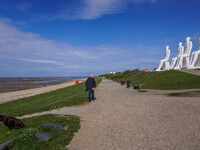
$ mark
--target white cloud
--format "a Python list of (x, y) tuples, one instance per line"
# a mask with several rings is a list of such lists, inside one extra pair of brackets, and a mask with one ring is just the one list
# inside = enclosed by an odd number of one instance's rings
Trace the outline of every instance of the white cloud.
[(27, 2), (22, 2), (24, 3), (20, 3), (15, 7), (19, 10), (22, 11), (26, 11), (31, 8), (31, 4)]
[(155, 2), (155, 0), (86, 0), (85, 3), (85, 7), (84, 7), (82, 12), (79, 17), (81, 18), (79, 19), (94, 19), (102, 17), (103, 15), (119, 13), (125, 10), (127, 6), (127, 5), (132, 4), (141, 4), (145, 2)]
[[(60, 68), (79, 69), (83, 69), (85, 64), (81, 64), (81, 62), (90, 61), (98, 58), (91, 53), (83, 48), (74, 47), (65, 43), (61, 44), (57, 44), (56, 42), (42, 38), (39, 35), (31, 33), (25, 33), (20, 31), (14, 27), (8, 25), (8, 21), (0, 21), (0, 53), (1, 63), (5, 63), (5, 60), (13, 60), (22, 61), (31, 64), (31, 66), (36, 66), (33, 64), (46, 64), (53, 69)], [(18, 64), (13, 64), (16, 65)]]
[(17, 74), (31, 72), (27, 75), (31, 76), (34, 73), (39, 76), (41, 71), (44, 76), (50, 72), (55, 76), (55, 72), (58, 75), (65, 75), (65, 73), (69, 74), (70, 71), (72, 75), (79, 75), (83, 73), (90, 73), (91, 71), (94, 73), (102, 73), (106, 72), (110, 70), (117, 71), (123, 70), (128, 68), (132, 69), (145, 63), (151, 66), (155, 63), (155, 58), (159, 55), (164, 51), (162, 47), (154, 46), (146, 46), (136, 45), (132, 48), (126, 49), (116, 46), (110, 45), (102, 45), (86, 47), (73, 46), (66, 43), (56, 43), (55, 41), (42, 38), (40, 35), (21, 31), (14, 27), (9, 25), (10, 21), (6, 19), (7, 20), (0, 20), (0, 67), (1, 69), (0, 76), (5, 76), (5, 72), (13, 72), (10, 74), (15, 75), (17, 71), (19, 73)]
[(33, 63), (46, 64), (55, 65), (60, 67), (61, 68), (73, 69), (77, 69), (84, 68), (83, 66), (77, 65), (69, 65), (64, 62), (60, 62), (51, 60), (39, 59), (30, 59), (24, 58), (14, 57), (4, 56), (0, 56), (0, 58), (6, 59), (17, 60), (27, 62)]
[(83, 47), (73, 46), (66, 43), (59, 44), (54, 41), (45, 39), (39, 35), (31, 33), (21, 31), (14, 27), (10, 25), (8, 20), (4, 21), (0, 20), (0, 68), (6, 70), (10, 69), (12, 71), (17, 69), (18, 70), (26, 70), (32, 72), (34, 67), (34, 72), (38, 68), (44, 68), (44, 70), (51, 70), (55, 72), (59, 71), (61, 72), (65, 72), (70, 70), (72, 73), (77, 71), (88, 72), (91, 70), (97, 71), (102, 68), (102, 70), (105, 69), (105, 63), (108, 67), (112, 68), (113, 63), (120, 64), (119, 59), (127, 59), (124, 57), (129, 57), (134, 54), (134, 52), (123, 49), (116, 46), (108, 45), (104, 45), (87, 47)]
[(27, 58), (29, 57), (33, 58), (42, 57), (44, 60), (49, 57), (53, 59), (56, 58), (60, 58), (61, 60), (66, 58), (79, 57), (80, 60), (85, 59), (91, 59), (93, 56), (86, 51), (85, 51), (80, 48), (78, 49), (65, 43), (63, 44), (58, 44), (55, 42), (51, 40), (47, 40), (40, 37), (39, 35), (31, 33), (26, 33), (22, 32), (15, 28), (1, 21), (0, 22), (0, 53), (1, 55), (18, 56), (21, 58), (21, 56), (23, 56)]
[[(156, 3), (157, 0), (84, 0), (80, 3), (73, 4), (73, 6), (69, 6), (67, 3), (63, 3), (61, 9), (55, 9), (55, 11), (50, 13), (46, 13), (49, 12), (44, 10), (47, 8), (43, 8), (43, 12), (40, 12), (40, 14), (33, 14), (27, 17), (31, 19), (25, 20), (20, 20), (16, 23), (22, 25), (26, 25), (26, 24), (40, 21), (44, 21), (65, 20), (80, 20), (78, 19), (85, 20), (91, 20), (100, 18), (105, 15), (121, 13), (125, 11), (128, 7), (130, 5), (141, 5), (144, 3)], [(21, 11), (25, 11), (29, 9), (31, 5), (27, 3), (22, 3), (17, 6), (17, 9)], [(59, 2), (55, 4), (55, 5), (59, 5)]]

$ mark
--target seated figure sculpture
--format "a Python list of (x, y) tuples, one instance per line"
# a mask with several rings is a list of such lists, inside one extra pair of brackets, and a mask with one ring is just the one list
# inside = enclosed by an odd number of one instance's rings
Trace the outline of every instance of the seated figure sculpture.
[(192, 53), (192, 54), (189, 66), (188, 65), (188, 69), (193, 69), (200, 68), (200, 37), (199, 40), (198, 50)]
[(160, 61), (158, 68), (156, 71), (169, 70), (170, 69), (169, 66), (170, 68), (169, 63), (170, 51), (169, 46), (166, 46), (165, 58)]
[(193, 44), (190, 40), (190, 37), (187, 37), (186, 40), (186, 42), (184, 46), (184, 50), (183, 55), (178, 58), (177, 60), (177, 64), (175, 68), (173, 69), (178, 69), (187, 68), (189, 64), (191, 51), (193, 46)]
[(177, 65), (178, 64), (180, 63), (177, 61), (181, 59), (179, 58), (183, 55), (184, 47), (182, 46), (182, 42), (179, 42), (179, 46), (177, 52), (177, 57), (172, 58), (170, 69), (174, 69)]

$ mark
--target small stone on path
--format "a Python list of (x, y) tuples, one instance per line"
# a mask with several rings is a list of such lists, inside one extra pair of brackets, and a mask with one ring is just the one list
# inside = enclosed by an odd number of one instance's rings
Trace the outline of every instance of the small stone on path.
[(47, 122), (49, 123), (45, 123), (41, 125), (43, 127), (41, 128), (47, 127), (51, 127), (55, 129), (61, 130), (64, 129), (64, 126), (63, 126), (53, 123)]
[(40, 131), (39, 131), (34, 135), (36, 136), (38, 140), (47, 141), (52, 137), (46, 132)]

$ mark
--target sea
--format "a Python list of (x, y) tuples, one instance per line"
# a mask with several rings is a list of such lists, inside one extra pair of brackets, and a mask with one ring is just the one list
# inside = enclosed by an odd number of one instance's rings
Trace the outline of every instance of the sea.
[(75, 79), (86, 78), (84, 77), (14, 77), (10, 78), (2, 77), (4, 78), (0, 78), (0, 86), (3, 85), (13, 84), (26, 83), (42, 83), (57, 82), (69, 80), (73, 80)]
[(0, 93), (10, 92), (13, 91), (17, 91), (19, 90), (30, 89), (45, 86), (54, 85), (69, 81), (70, 80), (72, 80), (84, 78), (86, 77), (15, 77), (9, 78), (5, 77), (1, 77), (0, 80)]

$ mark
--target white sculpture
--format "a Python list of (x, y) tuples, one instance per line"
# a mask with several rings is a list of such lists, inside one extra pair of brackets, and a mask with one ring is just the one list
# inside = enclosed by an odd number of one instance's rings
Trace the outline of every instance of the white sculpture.
[(179, 46), (177, 52), (177, 57), (172, 58), (170, 69), (174, 69), (175, 67), (178, 68), (180, 64), (179, 60), (180, 62), (180, 59), (181, 55), (182, 56), (184, 51), (184, 47), (182, 46), (182, 42), (179, 42)]
[(190, 56), (192, 50), (193, 44), (190, 40), (190, 37), (187, 37), (186, 40), (186, 42), (184, 46), (184, 53), (180, 58), (180, 62), (181, 66), (179, 67), (183, 68), (187, 68), (189, 66)]
[(165, 58), (161, 60), (157, 70), (155, 71), (169, 70), (170, 69), (169, 66), (170, 68), (169, 63), (170, 51), (169, 46), (166, 46)]
[(199, 43), (198, 50), (192, 53), (191, 59), (190, 62), (188, 69), (191, 69), (200, 68), (200, 37), (199, 39)]

